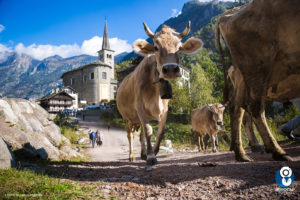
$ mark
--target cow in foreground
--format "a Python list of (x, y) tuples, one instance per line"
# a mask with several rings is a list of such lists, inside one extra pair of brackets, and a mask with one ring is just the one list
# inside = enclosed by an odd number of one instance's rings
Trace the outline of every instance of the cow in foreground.
[[(128, 134), (129, 146), (129, 161), (135, 161), (135, 157), (132, 144), (133, 136), (133, 132), (138, 130), (141, 124), (141, 132), (140, 136), (141, 148), (141, 159), (147, 160), (147, 164), (153, 165), (157, 163), (156, 155), (159, 150), (160, 143), (163, 137), (168, 108), (168, 99), (161, 99), (160, 93), (161, 81), (159, 80), (172, 80), (181, 77), (179, 65), (179, 57), (180, 53), (191, 54), (198, 52), (202, 47), (202, 40), (191, 38), (181, 44), (181, 39), (188, 34), (190, 27), (190, 21), (188, 25), (182, 33), (178, 33), (168, 26), (164, 25), (161, 30), (155, 34), (151, 32), (145, 23), (144, 24), (145, 33), (153, 39), (154, 43), (153, 45), (144, 40), (139, 39), (133, 43), (133, 47), (134, 51), (139, 54), (145, 56), (141, 63), (136, 67), (134, 71), (124, 78), (118, 90), (117, 97), (117, 107), (126, 125), (126, 130)], [(149, 123), (154, 120), (158, 121), (158, 130), (156, 138), (156, 142), (153, 149), (151, 144), (152, 128)], [(145, 138), (147, 142), (147, 148), (145, 142)]]
[[(250, 114), (263, 140), (266, 152), (272, 152), (273, 159), (278, 160), (293, 160), (279, 145), (273, 136), (266, 122), (265, 113), (265, 105), (267, 100), (274, 100), (284, 102), (294, 98), (300, 97), (300, 10), (300, 0), (254, 0), (244, 6), (225, 12), (220, 18), (216, 28), (216, 37), (221, 55), (222, 51), (220, 44), (220, 32), (223, 37), (230, 51), (233, 65), (240, 70), (243, 78), (244, 84), (235, 88), (229, 107), (231, 119), (231, 150), (235, 150), (236, 160), (241, 161), (250, 161), (242, 146), (241, 133), (241, 127), (244, 111), (245, 110)], [(226, 66), (223, 65), (226, 71)]]
[(215, 104), (210, 104), (201, 108), (202, 109), (195, 109), (191, 112), (191, 116), (192, 130), (194, 132), (198, 135), (198, 149), (199, 151), (204, 150), (206, 150), (207, 146), (207, 141), (205, 144), (205, 148), (204, 146), (204, 142), (203, 140), (207, 133), (209, 135), (211, 140), (212, 146), (212, 152), (216, 152), (218, 144), (217, 139), (217, 133), (221, 130), (221, 126), (223, 126), (223, 114), (225, 107), (225, 106), (219, 103)]

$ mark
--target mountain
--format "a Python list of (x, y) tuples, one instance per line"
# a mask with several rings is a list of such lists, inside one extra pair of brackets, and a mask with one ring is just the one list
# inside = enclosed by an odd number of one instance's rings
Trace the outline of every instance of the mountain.
[[(98, 58), (94, 56), (85, 55), (81, 55), (68, 58), (63, 58), (57, 55), (46, 58), (40, 61), (33, 58), (25, 54), (18, 54), (14, 52), (0, 52), (0, 96), (13, 97), (32, 99), (39, 99), (53, 89), (62, 85), (61, 75), (65, 72), (83, 65), (96, 61)], [(216, 16), (224, 12), (226, 8), (232, 6), (232, 3), (228, 2), (207, 2), (191, 1), (184, 4), (181, 12), (178, 16), (170, 18), (163, 23), (173, 28), (179, 32), (183, 31), (187, 24), (188, 20), (191, 20), (191, 30), (189, 35), (185, 39), (191, 36), (195, 36), (203, 39), (204, 35), (204, 48), (208, 44), (211, 44), (207, 47), (213, 46), (213, 42), (212, 38), (214, 37), (212, 20), (215, 20)], [(129, 60), (137, 55), (133, 52), (129, 53), (125, 52), (115, 56), (115, 63), (126, 60)], [(156, 31), (160, 30), (162, 25), (160, 25), (156, 30)], [(149, 41), (153, 39), (148, 38)], [(209, 43), (206, 40), (209, 40)]]
[[(163, 25), (167, 25), (174, 29), (178, 32), (182, 32), (185, 28), (189, 20), (191, 21), (191, 29), (189, 35), (183, 39), (183, 41), (192, 36), (194, 36), (194, 33), (198, 31), (206, 25), (210, 23), (211, 19), (224, 12), (226, 8), (232, 6), (233, 2), (224, 2), (220, 1), (202, 2), (195, 0), (185, 3), (180, 14), (175, 17), (170, 18), (161, 24), (155, 31), (156, 32), (160, 31)], [(128, 55), (126, 55), (122, 61), (126, 61), (138, 55), (131, 51)], [(152, 43), (152, 39), (149, 38), (146, 40)]]
[(128, 52), (124, 52), (122, 53), (121, 53), (115, 56), (114, 59), (115, 64), (116, 64), (122, 61), (126, 55), (127, 56), (129, 53)]
[(53, 88), (61, 86), (62, 82), (60, 76), (65, 72), (83, 65), (96, 61), (99, 58), (94, 56), (84, 55), (76, 56), (68, 58), (63, 58), (57, 55), (50, 57), (43, 59), (45, 60), (39, 61), (34, 59), (28, 55), (24, 54), (18, 54), (14, 52), (6, 53), (6, 57), (1, 59), (0, 64), (0, 96), (37, 99), (49, 92)]

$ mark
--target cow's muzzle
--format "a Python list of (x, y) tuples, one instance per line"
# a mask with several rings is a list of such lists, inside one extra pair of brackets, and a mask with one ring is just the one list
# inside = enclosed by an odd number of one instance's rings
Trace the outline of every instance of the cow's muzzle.
[(217, 121), (217, 125), (222, 126), (223, 126), (223, 121), (219, 120)]
[(174, 79), (178, 77), (181, 77), (180, 69), (178, 63), (166, 63), (162, 65), (162, 77), (168, 79)]

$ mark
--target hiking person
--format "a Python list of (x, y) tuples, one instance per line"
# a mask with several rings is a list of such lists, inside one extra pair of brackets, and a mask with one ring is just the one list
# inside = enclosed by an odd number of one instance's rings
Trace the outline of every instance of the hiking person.
[(93, 131), (91, 134), (92, 136), (92, 146), (94, 149), (96, 139), (97, 137), (97, 133)]

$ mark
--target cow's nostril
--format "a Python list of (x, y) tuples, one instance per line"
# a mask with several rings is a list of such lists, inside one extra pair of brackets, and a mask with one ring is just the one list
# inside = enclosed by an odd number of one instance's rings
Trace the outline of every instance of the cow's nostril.
[(166, 67), (163, 67), (162, 70), (162, 71), (165, 75), (168, 71)]
[(174, 70), (175, 73), (178, 73), (179, 71), (179, 67), (177, 66)]

